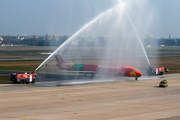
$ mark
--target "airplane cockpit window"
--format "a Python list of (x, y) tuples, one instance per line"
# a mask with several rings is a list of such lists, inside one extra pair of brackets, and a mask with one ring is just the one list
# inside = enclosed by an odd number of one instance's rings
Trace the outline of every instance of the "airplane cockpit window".
[(133, 69), (132, 72), (137, 71), (136, 69)]

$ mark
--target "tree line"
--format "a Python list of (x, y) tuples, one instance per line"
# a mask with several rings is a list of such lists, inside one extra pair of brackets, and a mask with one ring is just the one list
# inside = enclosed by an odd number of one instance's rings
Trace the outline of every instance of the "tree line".
[[(51, 38), (47, 33), (44, 37), (36, 37), (35, 35), (31, 37), (27, 37), (22, 39), (18, 38), (12, 38), (12, 36), (3, 36), (3, 39), (2, 44), (11, 45), (11, 44), (15, 45), (19, 45), (36, 46), (58, 46), (65, 42), (69, 37), (69, 36), (64, 35), (56, 37), (54, 34)], [(171, 39), (166, 38), (168, 39), (163, 38), (159, 39), (149, 38), (145, 38), (145, 39), (141, 41), (143, 42), (144, 46), (150, 45), (153, 46), (160, 46), (162, 45), (167, 46), (180, 46), (180, 39), (177, 38)], [(95, 39), (89, 39), (81, 38), (78, 43), (77, 41), (78, 46), (89, 46), (93, 47), (96, 46), (105, 47), (108, 42), (109, 41), (102, 36), (101, 36)]]
[(27, 37), (22, 39), (18, 38), (12, 38), (12, 36), (3, 36), (3, 39), (2, 44), (11, 45), (11, 44), (16, 45), (20, 45), (35, 46), (58, 46), (62, 44), (64, 42), (69, 38), (69, 36), (63, 35), (64, 36), (55, 37), (55, 35), (54, 35), (51, 37), (46, 34), (45, 37), (36, 37), (35, 35), (31, 37)]

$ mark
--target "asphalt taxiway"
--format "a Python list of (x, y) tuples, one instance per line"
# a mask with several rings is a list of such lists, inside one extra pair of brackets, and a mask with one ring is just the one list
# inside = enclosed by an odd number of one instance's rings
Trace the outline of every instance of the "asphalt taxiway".
[[(0, 57), (0, 61), (3, 60), (45, 60), (48, 56), (49, 54), (42, 56), (8, 56)], [(173, 57), (180, 56), (180, 54), (178, 53), (173, 53), (171, 54), (167, 53), (165, 54), (148, 54), (148, 57)], [(106, 58), (103, 56), (99, 57), (99, 55), (97, 56), (84, 56), (80, 58), (82, 59), (86, 59), (97, 58), (95, 59), (100, 58)], [(80, 59), (76, 56), (67, 57), (69, 56), (66, 57), (66, 56), (63, 58), (68, 59), (72, 59), (70, 58), (76, 59)], [(112, 58), (116, 58), (118, 56), (112, 56)], [(128, 56), (120, 56), (123, 57), (130, 57)], [(138, 56), (141, 57), (145, 57), (143, 56)]]
[[(34, 85), (6, 84), (1, 84), (0, 87), (0, 120), (64, 120), (90, 120), (94, 119), (103, 120), (180, 120), (180, 84), (179, 80), (180, 78), (180, 74), (167, 74), (162, 77), (156, 79), (153, 77), (149, 79), (141, 79), (137, 81), (129, 79), (127, 82), (122, 78), (109, 82), (105, 82), (105, 84), (90, 83), (83, 85), (70, 86), (52, 87), (38, 83)], [(164, 79), (168, 80), (169, 86), (166, 88), (159, 88), (158, 86), (159, 82)]]

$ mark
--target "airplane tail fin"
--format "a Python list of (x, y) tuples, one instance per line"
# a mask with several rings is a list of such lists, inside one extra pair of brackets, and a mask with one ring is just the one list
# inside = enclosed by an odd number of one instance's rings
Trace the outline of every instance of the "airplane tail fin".
[(63, 58), (61, 54), (57, 55), (54, 56), (58, 64), (55, 65), (60, 66), (60, 64), (65, 63), (67, 62), (63, 59)]

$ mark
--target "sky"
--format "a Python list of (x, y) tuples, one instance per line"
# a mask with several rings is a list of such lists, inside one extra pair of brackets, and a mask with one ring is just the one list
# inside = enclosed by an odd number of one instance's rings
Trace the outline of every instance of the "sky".
[[(101, 13), (113, 7), (118, 4), (118, 0), (0, 0), (1, 7), (0, 8), (0, 35), (19, 35), (23, 34), (32, 35), (43, 35), (47, 34), (51, 35), (55, 34), (56, 35), (60, 35), (65, 34), (72, 35), (76, 32), (86, 24)], [(168, 38), (170, 33), (172, 37), (180, 38), (180, 9), (179, 4), (180, 6), (180, 0), (147, 0), (150, 4), (153, 11), (156, 15), (154, 19), (158, 18), (155, 20), (153, 28), (155, 29), (148, 33), (152, 35), (156, 38)]]

